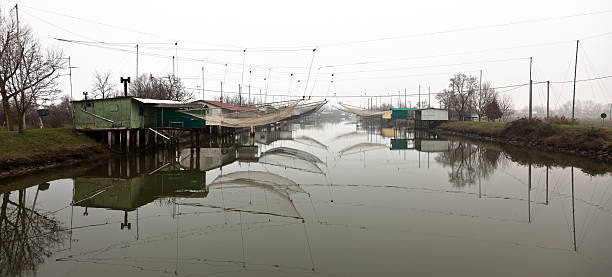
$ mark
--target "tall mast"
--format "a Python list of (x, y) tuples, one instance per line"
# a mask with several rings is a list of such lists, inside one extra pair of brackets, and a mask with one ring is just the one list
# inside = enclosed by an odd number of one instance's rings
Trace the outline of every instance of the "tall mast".
[(577, 40), (576, 43), (575, 65), (574, 77), (573, 86), (573, 90), (572, 109), (572, 125), (574, 125), (575, 119), (575, 104), (576, 86), (577, 66), (578, 58), (579, 40)]

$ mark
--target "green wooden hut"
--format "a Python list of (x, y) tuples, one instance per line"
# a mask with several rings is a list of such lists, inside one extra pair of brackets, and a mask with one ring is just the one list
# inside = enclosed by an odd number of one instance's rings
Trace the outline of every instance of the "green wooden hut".
[(392, 111), (391, 118), (394, 119), (409, 119), (413, 118), (415, 109), (413, 108), (392, 108), (391, 111)]
[(185, 104), (175, 101), (169, 100), (147, 99), (132, 97), (127, 97), (121, 97), (102, 99), (92, 99), (73, 101), (74, 117), (74, 124), (76, 129), (81, 130), (129, 129), (148, 128), (176, 127), (181, 128), (203, 128), (207, 126), (205, 120), (180, 112), (182, 110), (192, 108), (202, 108), (196, 107), (192, 104)]

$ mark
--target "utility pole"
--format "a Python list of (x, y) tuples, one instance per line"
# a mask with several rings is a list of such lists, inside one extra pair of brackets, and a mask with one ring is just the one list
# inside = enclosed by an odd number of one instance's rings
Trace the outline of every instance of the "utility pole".
[(407, 90), (405, 87), (404, 92), (404, 105), (407, 109), (408, 108), (407, 105)]
[(428, 86), (428, 108), (431, 108), (431, 95), (430, 86)]
[(68, 60), (69, 73), (70, 89), (70, 99), (73, 100), (73, 92), (72, 77), (71, 68), (72, 70), (71, 63), (71, 58), (69, 55)]
[(176, 61), (176, 76), (178, 76), (178, 41), (176, 41), (175, 44), (175, 55), (177, 60)]
[(578, 58), (579, 40), (577, 40), (576, 42), (576, 46), (575, 65), (574, 77), (573, 86), (573, 90), (572, 109), (572, 125), (574, 125), (575, 119), (575, 102), (576, 86), (577, 66)]
[(220, 101), (222, 104), (223, 100), (223, 82), (221, 82), (220, 85)]
[(238, 88), (239, 104), (239, 106), (243, 106), (242, 105), (241, 93), (242, 87), (239, 83)]
[(421, 108), (421, 104), (420, 101), (421, 103), (420, 98), (421, 86), (419, 83), (418, 96), (418, 105), (419, 109)]
[(202, 93), (202, 100), (206, 99), (205, 98), (205, 90), (204, 83), (205, 85), (204, 70), (204, 66), (202, 66)]
[[(265, 97), (264, 102), (267, 102), (268, 88), (269, 84), (269, 80), (271, 76), (270, 70), (272, 69), (270, 68), (268, 68), (268, 78), (267, 76), (266, 80)], [(306, 91), (305, 89), (304, 96), (306, 92)]]
[(548, 122), (549, 118), (549, 99), (550, 85), (550, 81), (547, 81), (547, 96), (546, 113), (546, 119)]
[(136, 44), (136, 76), (137, 79), (139, 75), (139, 46), (140, 45)]
[(398, 89), (398, 107), (400, 108), (402, 107), (401, 102), (401, 93)]
[(175, 56), (172, 56), (172, 62), (173, 70), (173, 74), (171, 75), (175, 76)]
[(244, 69), (245, 65), (246, 53), (246, 49), (244, 49), (243, 52), (243, 61), (242, 65), (241, 82), (239, 88), (239, 100), (241, 104), (241, 90), (243, 86)]
[[(476, 108), (480, 109), (483, 108), (482, 101), (483, 101), (482, 96), (482, 70), (480, 70), (479, 81), (479, 86), (478, 107)], [(484, 113), (480, 110), (478, 110), (479, 114), (483, 114)], [(482, 119), (480, 115), (479, 116), (479, 122)]]
[(532, 76), (532, 57), (529, 58), (530, 63), (529, 70), (529, 118), (531, 121), (532, 117), (532, 83), (533, 85)]

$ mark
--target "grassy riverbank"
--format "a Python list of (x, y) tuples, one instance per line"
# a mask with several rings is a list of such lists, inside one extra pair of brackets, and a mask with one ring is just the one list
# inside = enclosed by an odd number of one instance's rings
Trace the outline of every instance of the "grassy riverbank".
[(56, 128), (37, 130), (27, 130), (22, 134), (15, 132), (0, 131), (0, 178), (21, 174), (90, 158), (95, 154), (105, 153), (104, 148), (95, 140), (75, 131), (70, 127), (64, 128)]
[(608, 161), (612, 161), (612, 128), (607, 128), (576, 125), (575, 126), (562, 124), (550, 124), (540, 120), (534, 120), (520, 119), (515, 121), (507, 123), (493, 122), (466, 122), (460, 121), (448, 122), (438, 126), (438, 130), (473, 137), (480, 137), (484, 139), (499, 141), (521, 146), (537, 147), (543, 150), (576, 154), (604, 160)]

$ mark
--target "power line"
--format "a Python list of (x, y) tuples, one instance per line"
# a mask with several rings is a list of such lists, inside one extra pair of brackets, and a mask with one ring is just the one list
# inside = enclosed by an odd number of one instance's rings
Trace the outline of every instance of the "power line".
[(505, 23), (484, 25), (452, 29), (439, 31), (420, 33), (396, 36), (386, 37), (374, 39), (339, 42), (319, 45), (322, 47), (330, 47), (335, 46), (373, 42), (388, 40), (392, 40), (403, 39), (427, 36), (470, 31), (484, 29), (489, 29), (503, 27), (541, 22), (549, 21), (553, 21), (570, 18), (602, 14), (611, 13), (612, 9), (603, 10), (567, 15), (552, 17), (517, 21)]
[[(25, 7), (29, 9), (56, 15), (86, 22), (120, 30), (131, 32), (158, 38), (171, 41), (176, 41), (179, 39), (159, 35), (147, 32), (145, 32), (134, 29), (124, 27), (96, 21), (89, 19), (78, 17), (57, 12), (33, 7), (26, 5), (20, 4), (20, 6)], [(187, 42), (197, 44), (217, 46), (232, 48), (237, 48), (244, 49), (244, 47), (240, 46), (221, 44), (217, 44), (191, 41), (181, 40), (183, 42)]]
[[(312, 97), (325, 98), (364, 98), (375, 97), (382, 98), (393, 97), (397, 97), (397, 94), (387, 93), (389, 94), (373, 95), (370, 94), (366, 95), (346, 95), (326, 94), (312, 95)], [(512, 88), (509, 90), (498, 93), (503, 93), (517, 89), (521, 87), (528, 86), (530, 83), (523, 83), (525, 84), (505, 85), (506, 86), (491, 87), (491, 89), (495, 89)], [(612, 78), (612, 75), (608, 75), (595, 78), (576, 80), (576, 82), (585, 82), (597, 80), (604, 79)], [(300, 98), (303, 97), (299, 95), (281, 94), (269, 94), (269, 96), (278, 96)], [(551, 84), (573, 83), (573, 80), (568, 80), (566, 81), (550, 81)], [(224, 90), (223, 93), (226, 94), (238, 94), (238, 91), (228, 91)], [(544, 84), (548, 81), (534, 81), (533, 84)], [(222, 92), (219, 90), (205, 89), (206, 92)], [(418, 96), (420, 93), (411, 93), (409, 94), (404, 94), (407, 96)], [(198, 90), (202, 90), (199, 88), (188, 88), (186, 89)], [(438, 95), (443, 93), (439, 92), (437, 93), (430, 93), (433, 95)], [(257, 88), (256, 86), (251, 88)]]

